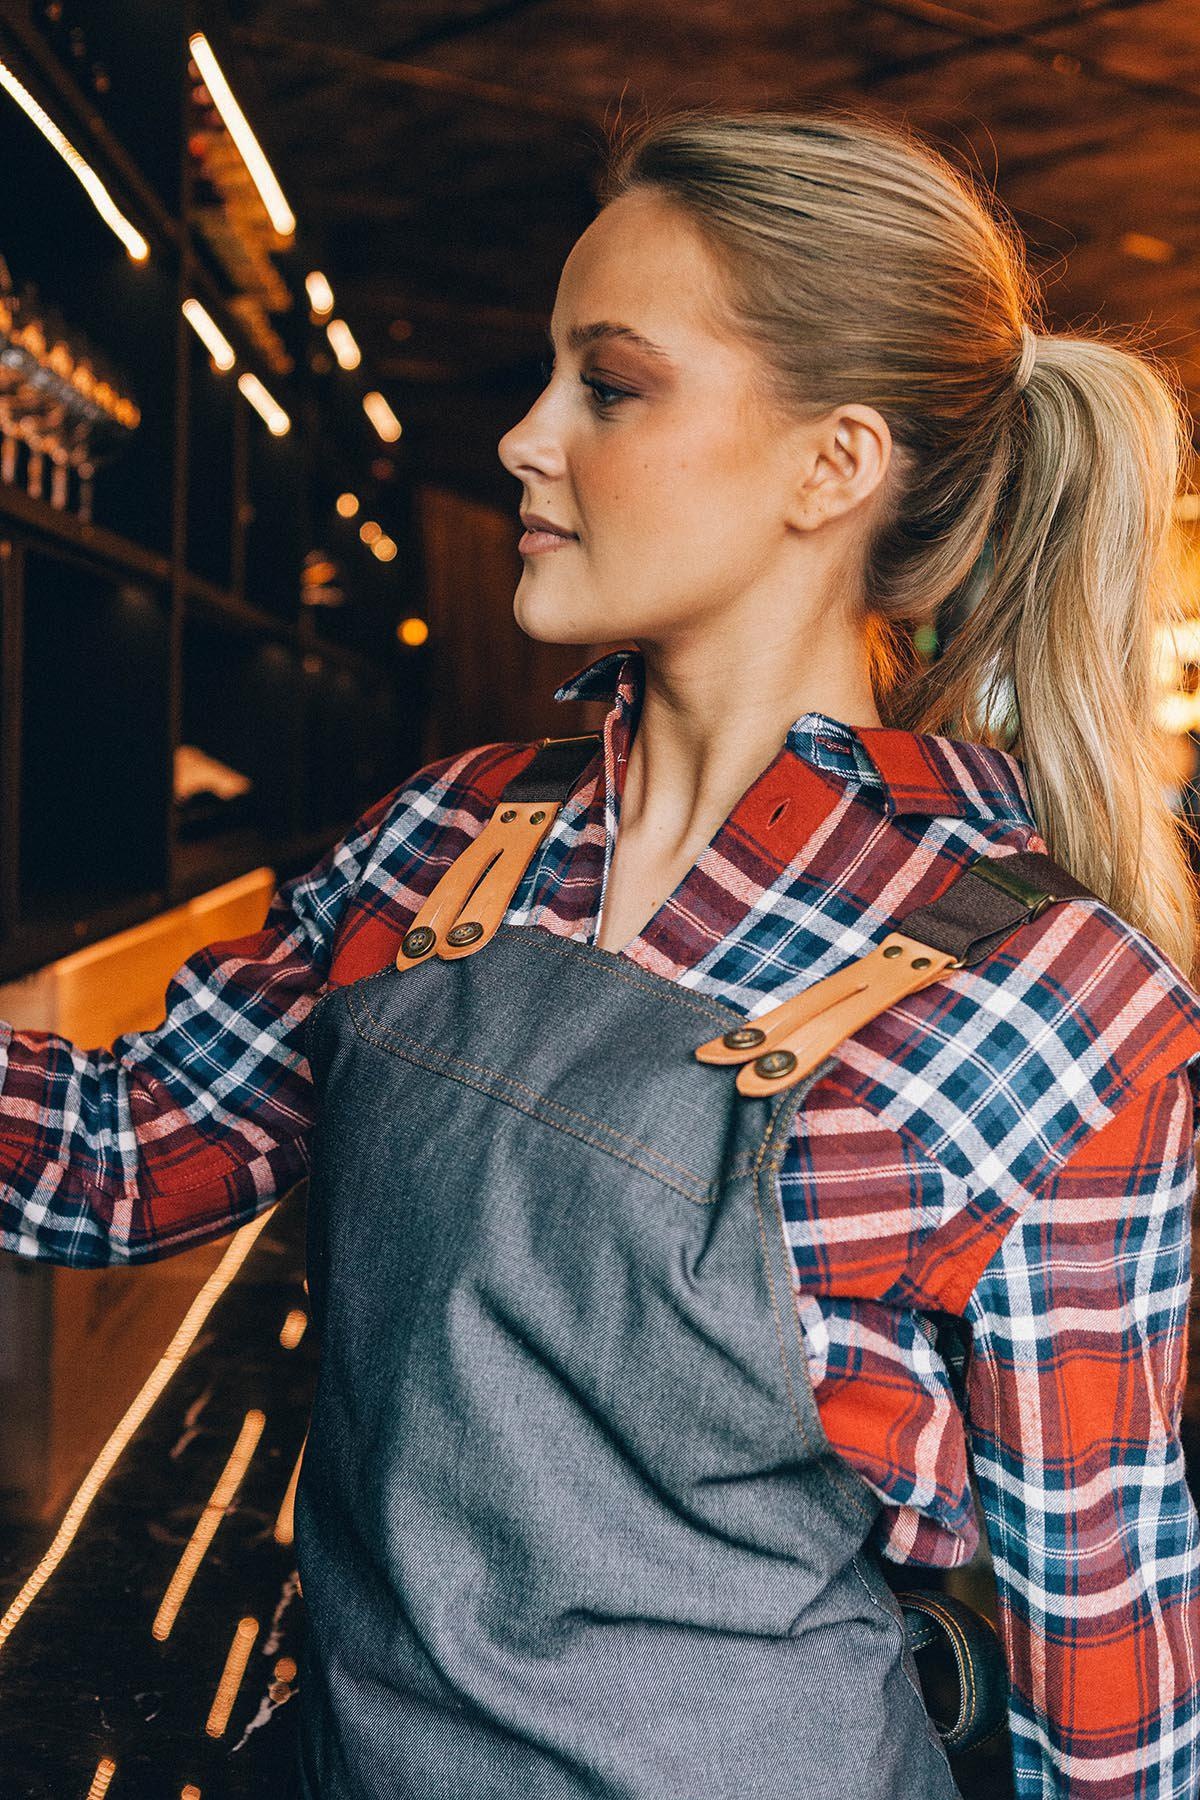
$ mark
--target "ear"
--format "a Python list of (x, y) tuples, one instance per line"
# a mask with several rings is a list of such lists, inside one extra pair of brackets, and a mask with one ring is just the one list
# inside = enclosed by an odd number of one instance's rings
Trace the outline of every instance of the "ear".
[(797, 431), (798, 468), (787, 515), (787, 523), (797, 530), (812, 531), (858, 508), (880, 488), (890, 464), (893, 442), (887, 422), (875, 408), (858, 404), (848, 404), (833, 410), (822, 419), (805, 425)]

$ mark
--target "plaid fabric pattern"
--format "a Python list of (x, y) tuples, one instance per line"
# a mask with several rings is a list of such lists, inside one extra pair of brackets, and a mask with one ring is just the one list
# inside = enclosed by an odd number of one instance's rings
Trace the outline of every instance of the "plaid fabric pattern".
[[(877, 1547), (897, 1563), (954, 1565), (970, 1558), (979, 1538), (969, 1479), (973, 1467), (998, 1583), (1018, 1800), (1194, 1800), (1200, 1783), (1200, 1526), (1184, 1478), (1180, 1439), (1200, 1055), (1200, 997), (1158, 948), (1098, 901), (1059, 903), (976, 968), (953, 971), (848, 1038), (798, 1111), (778, 1196), (794, 1257), (796, 1300), (825, 1431), (884, 1501)], [(175, 974), (162, 1027), (89, 1052), (51, 1034), (0, 1028), (0, 1234), (10, 1250), (82, 1264), (158, 1256), (237, 1226), (305, 1174), (313, 1106), (299, 1031), (320, 991), (383, 967), (425, 896), (490, 814), (494, 798), (529, 746), (495, 743), (430, 764), (377, 803), (314, 869), (279, 888), (262, 931), (207, 947)], [(981, 745), (846, 724), (808, 711), (624, 956), (754, 1017), (877, 944), (896, 914), (932, 899), (978, 854), (1042, 848), (1018, 761)], [(512, 900), (505, 920), (593, 941), (601, 913), (645, 672), (636, 650), (618, 650), (591, 663), (556, 693), (606, 702), (602, 751), (579, 779)], [(932, 1311), (962, 1316), (973, 1332), (963, 1409), (933, 1340)]]

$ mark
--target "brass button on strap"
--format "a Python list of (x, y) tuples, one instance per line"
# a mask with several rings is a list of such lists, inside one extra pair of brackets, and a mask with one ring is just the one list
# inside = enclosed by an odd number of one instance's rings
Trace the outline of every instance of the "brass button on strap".
[(475, 953), (492, 938), (528, 866), (559, 810), (559, 803), (542, 801), (498, 804), (481, 831), (444, 872), (403, 937), (396, 959), (397, 970), (413, 967), (432, 950), (445, 961)]
[(710, 1064), (741, 1065), (735, 1082), (739, 1092), (753, 1096), (771, 1095), (794, 1085), (826, 1059), (837, 1044), (899, 1000), (941, 978), (947, 970), (961, 966), (957, 958), (894, 930), (867, 954), (758, 1017), (752, 1025), (738, 1027), (695, 1048), (695, 1059)]

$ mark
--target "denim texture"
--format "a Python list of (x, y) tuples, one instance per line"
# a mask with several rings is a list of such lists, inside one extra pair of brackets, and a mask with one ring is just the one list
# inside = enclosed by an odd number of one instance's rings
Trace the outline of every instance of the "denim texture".
[(298, 1553), (311, 1630), (302, 1690), (304, 1783), (310, 1800), (644, 1800), (960, 1800), (945, 1753), (924, 1707), (900, 1612), (866, 1542), (880, 1502), (832, 1449), (820, 1423), (796, 1316), (776, 1178), (792, 1118), (815, 1076), (772, 1100), (739, 1096), (732, 1071), (697, 1063), (694, 1047), (742, 1020), (734, 1011), (600, 949), (532, 927), (503, 927), (476, 956), (384, 971), (325, 995), (308, 1019), (307, 1050), (319, 1096), (310, 1191), (309, 1291), (322, 1342), (321, 1370), (297, 1505)]

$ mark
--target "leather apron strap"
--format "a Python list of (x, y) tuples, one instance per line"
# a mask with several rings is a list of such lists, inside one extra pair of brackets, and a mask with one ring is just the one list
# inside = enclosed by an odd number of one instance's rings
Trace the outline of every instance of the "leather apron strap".
[(580, 775), (603, 742), (599, 733), (541, 740), (527, 763), (505, 786), (483, 830), (452, 863), (426, 899), (402, 941), (395, 963), (400, 971), (414, 966), (433, 953), (447, 961), (474, 954), (494, 935), (526, 869)]
[(936, 899), (900, 915), (894, 928), (870, 952), (741, 1027), (701, 1044), (694, 1053), (702, 1063), (741, 1065), (735, 1084), (742, 1094), (764, 1097), (789, 1088), (814, 1070), (840, 1042), (901, 999), (941, 979), (949, 970), (975, 965), (1057, 900), (1095, 896), (1045, 853), (1023, 852), (997, 857), (982, 857), (960, 872)]

